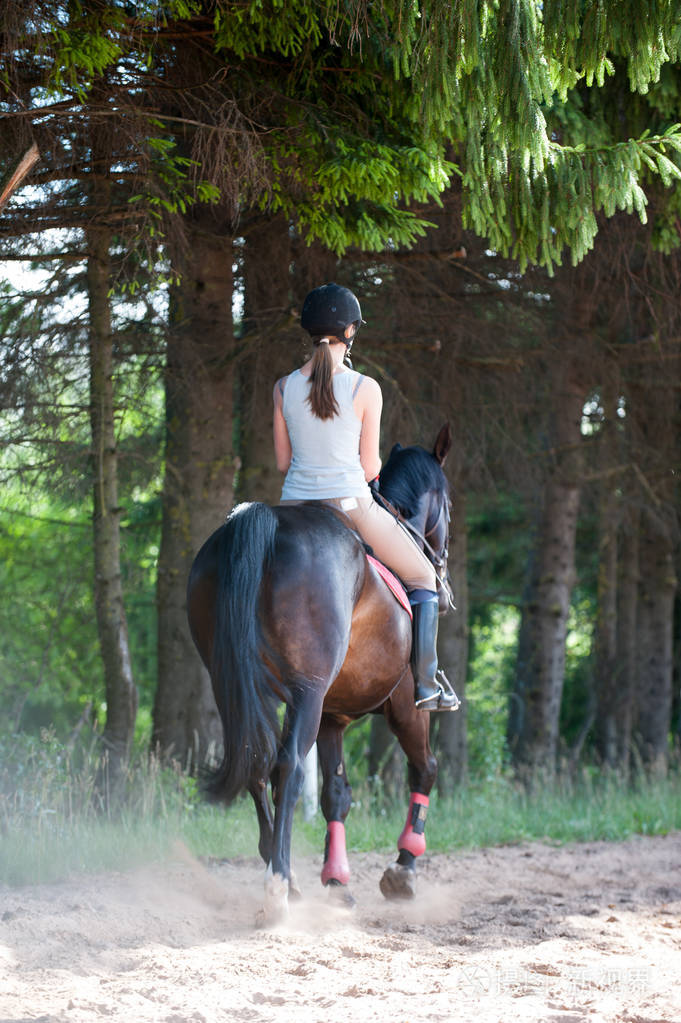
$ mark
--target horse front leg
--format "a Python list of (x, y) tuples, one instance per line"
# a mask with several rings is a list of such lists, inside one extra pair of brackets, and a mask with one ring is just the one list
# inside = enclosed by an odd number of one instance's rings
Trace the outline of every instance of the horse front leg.
[(275, 768), (273, 791), (275, 809), (271, 856), (266, 875), (264, 906), (257, 919), (260, 926), (278, 923), (288, 915), (288, 894), (299, 894), (291, 866), (291, 844), (294, 810), (302, 791), (304, 780), (304, 761), (316, 737), (321, 713), (322, 696), (307, 688), (294, 693), (293, 705), (287, 711), (285, 732)]
[(343, 735), (347, 722), (327, 715), (322, 715), (317, 742), (322, 778), (321, 808), (327, 823), (324, 857), (321, 878), (323, 885), (337, 889), (340, 900), (345, 906), (353, 906), (356, 902), (347, 887), (350, 875), (345, 836), (345, 821), (351, 805), (351, 788), (348, 782), (343, 757)]
[(396, 863), (387, 868), (380, 881), (381, 892), (388, 899), (413, 899), (416, 893), (416, 859), (426, 851), (425, 827), (430, 793), (437, 777), (437, 761), (430, 748), (429, 739), (430, 714), (415, 708), (413, 701), (413, 681), (409, 671), (384, 707), (387, 722), (407, 756), (410, 799), (405, 825), (397, 841), (398, 855)]

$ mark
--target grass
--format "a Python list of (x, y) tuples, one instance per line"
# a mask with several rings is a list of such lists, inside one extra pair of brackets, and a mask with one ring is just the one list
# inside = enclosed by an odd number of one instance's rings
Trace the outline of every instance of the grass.
[[(204, 804), (193, 779), (146, 758), (130, 769), (125, 794), (115, 812), (103, 812), (93, 797), (96, 760), (92, 754), (77, 758), (45, 732), (40, 741), (14, 737), (0, 742), (0, 885), (54, 882), (85, 873), (129, 869), (151, 862), (173, 860), (178, 839), (196, 856), (218, 858), (257, 857), (257, 825), (251, 799), (241, 799), (230, 809)], [(614, 841), (636, 834), (664, 834), (681, 828), (681, 778), (678, 772), (654, 781), (641, 775), (632, 784), (585, 770), (577, 781), (564, 781), (529, 792), (503, 777), (468, 786), (453, 798), (432, 797), (427, 830), (429, 852), (443, 852), (535, 840), (559, 843), (600, 839)], [(405, 819), (407, 793), (403, 805), (389, 805), (364, 782), (355, 786), (355, 802), (347, 821), (348, 850), (392, 853)], [(294, 854), (321, 856), (326, 826), (320, 812), (309, 822), (298, 811), (294, 832)]]

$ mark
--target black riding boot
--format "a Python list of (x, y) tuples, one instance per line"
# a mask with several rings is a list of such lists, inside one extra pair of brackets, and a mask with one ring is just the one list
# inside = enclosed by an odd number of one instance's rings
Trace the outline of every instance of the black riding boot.
[(435, 596), (430, 599), (412, 604), (413, 620), (413, 633), (411, 659), (411, 665), (415, 683), (415, 703), (418, 708), (429, 711), (444, 711), (457, 710), (459, 701), (443, 672), (438, 671), (437, 649), (436, 645), (438, 628), (438, 598)]

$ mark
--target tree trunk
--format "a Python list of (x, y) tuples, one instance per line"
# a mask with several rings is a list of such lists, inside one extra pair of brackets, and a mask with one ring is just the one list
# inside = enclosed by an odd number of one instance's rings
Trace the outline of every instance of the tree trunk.
[(467, 577), (467, 533), (465, 517), (465, 492), (460, 481), (453, 489), (453, 520), (449, 567), (456, 608), (440, 620), (438, 639), (439, 659), (462, 704), (457, 712), (431, 715), (431, 722), (435, 723), (434, 747), (438, 762), (438, 789), (442, 795), (451, 795), (459, 787), (466, 784), (468, 775), (467, 717), (465, 699), (469, 636), (468, 614), (469, 608)]
[(679, 438), (681, 431), (678, 396), (678, 380), (668, 374), (660, 375), (661, 364), (640, 373), (631, 389), (630, 413), (635, 444), (633, 451), (637, 467), (644, 457), (645, 475), (639, 468), (638, 477), (642, 484), (640, 499), (643, 503), (639, 520), (639, 579), (637, 627), (637, 675), (634, 693), (634, 740), (639, 757), (645, 768), (652, 774), (666, 773), (670, 744), (672, 703), (674, 604), (677, 586), (675, 559), (678, 541), (678, 486)]
[(619, 715), (619, 682), (617, 670), (617, 511), (615, 494), (610, 490), (602, 496), (599, 518), (599, 553), (597, 587), (597, 613), (595, 629), (595, 662), (596, 710), (595, 731), (596, 747), (601, 763), (612, 769), (618, 767), (620, 742), (618, 735)]
[(288, 221), (280, 215), (274, 218), (259, 218), (247, 226), (243, 251), (244, 329), (245, 356), (239, 367), (239, 404), (240, 468), (238, 480), (238, 499), (244, 501), (260, 500), (275, 505), (280, 499), (283, 478), (276, 467), (272, 437), (273, 409), (273, 389), (276, 379), (294, 369), (301, 352), (303, 335), (291, 306), (290, 285), (291, 242)]
[(243, 252), (244, 326), (243, 338), (245, 349), (239, 372), (239, 404), (240, 470), (238, 480), (238, 500), (257, 500), (275, 504), (280, 500), (283, 478), (276, 467), (272, 436), (273, 408), (273, 388), (277, 379), (289, 373), (304, 361), (307, 335), (301, 330), (299, 318), (304, 296), (314, 287), (333, 279), (337, 258), (317, 244), (309, 246), (292, 236), (289, 222), (281, 215), (272, 218), (262, 217), (253, 220), (245, 226)]
[(212, 744), (220, 741), (221, 729), (209, 679), (190, 637), (186, 612), (186, 583), (193, 558), (206, 538), (225, 520), (233, 500), (234, 460), (232, 449), (233, 386), (232, 239), (218, 230), (215, 208), (199, 208), (185, 218), (186, 245), (177, 253), (172, 265), (180, 272), (180, 281), (172, 290), (165, 385), (166, 399), (166, 450), (161, 547), (159, 557), (157, 593), (158, 613), (158, 682), (153, 715), (153, 743), (163, 756), (171, 756), (188, 769), (195, 769), (204, 759)]
[(614, 450), (614, 435), (616, 407), (614, 398), (604, 399), (605, 419), (599, 443), (600, 464), (603, 472), (599, 504), (599, 534), (597, 596), (597, 614), (594, 639), (595, 655), (596, 716), (595, 725), (596, 748), (602, 763), (612, 769), (618, 768), (621, 743), (618, 733), (621, 725), (617, 661), (618, 503), (613, 477), (607, 473)]
[(552, 774), (555, 768), (559, 728), (559, 718), (565, 667), (565, 646), (571, 594), (575, 576), (575, 543), (579, 496), (582, 396), (577, 387), (563, 384), (555, 395), (554, 443), (554, 463), (544, 486), (542, 507), (523, 603), (518, 645), (515, 686), (509, 714), (508, 739), (514, 765), (519, 775), (531, 778), (538, 774)]
[(616, 703), (617, 737), (617, 762), (624, 773), (629, 771), (632, 742), (632, 728), (637, 671), (637, 628), (639, 577), (639, 515), (637, 511), (631, 511), (624, 521), (620, 532), (617, 625), (617, 680)]
[(674, 601), (677, 584), (675, 569), (673, 544), (670, 529), (655, 509), (645, 509), (641, 517), (639, 570), (640, 576), (638, 622), (638, 677), (636, 689), (636, 715), (635, 732), (639, 754), (646, 768), (654, 773), (666, 773), (671, 723), (672, 694)]
[(88, 253), (87, 280), (89, 311), (90, 411), (93, 458), (93, 519), (95, 575), (95, 601), (99, 641), (103, 659), (107, 711), (102, 741), (108, 763), (108, 785), (115, 787), (128, 757), (133, 736), (138, 702), (137, 692), (133, 679), (123, 598), (120, 563), (120, 511), (118, 497), (117, 452), (114, 415), (113, 378), (113, 350), (109, 298), (110, 276), (109, 253), (110, 232), (106, 229), (89, 228), (86, 233)]

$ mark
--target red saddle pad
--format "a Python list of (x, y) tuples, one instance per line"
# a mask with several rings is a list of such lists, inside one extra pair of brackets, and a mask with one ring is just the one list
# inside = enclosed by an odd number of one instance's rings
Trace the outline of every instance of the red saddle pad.
[(399, 602), (407, 612), (412, 619), (413, 615), (406, 591), (395, 575), (384, 565), (374, 557), (367, 554), (367, 559), (376, 569)]

